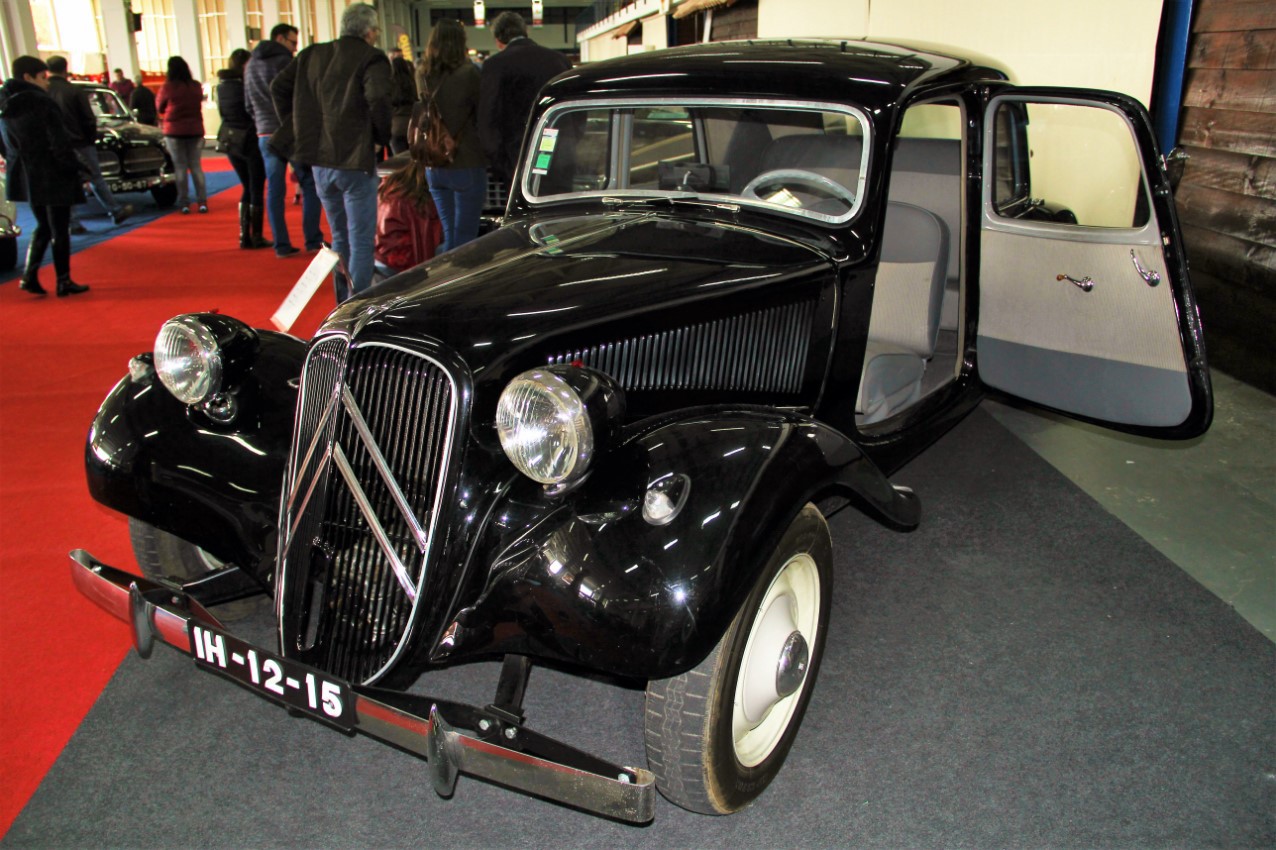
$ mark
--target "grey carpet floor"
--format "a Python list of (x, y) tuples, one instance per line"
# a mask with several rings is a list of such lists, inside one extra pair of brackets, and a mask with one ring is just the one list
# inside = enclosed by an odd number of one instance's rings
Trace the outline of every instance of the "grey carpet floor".
[[(3, 842), (7, 847), (517, 847), (1270, 848), (1276, 845), (1276, 646), (1100, 507), (984, 413), (979, 411), (894, 477), (922, 498), (924, 524), (912, 534), (896, 534), (848, 510), (832, 518), (838, 571), (830, 641), (803, 730), (778, 780), (753, 807), (725, 819), (692, 815), (660, 800), (655, 822), (642, 828), (616, 824), (463, 777), (451, 801), (435, 797), (422, 762), (363, 737), (347, 738), (312, 722), (299, 720), (161, 649), (146, 663), (130, 654)], [(617, 762), (643, 765), (642, 692), (537, 668), (526, 700), (532, 726)], [(498, 668), (486, 664), (424, 677), (417, 690), (482, 703), (490, 699)]]

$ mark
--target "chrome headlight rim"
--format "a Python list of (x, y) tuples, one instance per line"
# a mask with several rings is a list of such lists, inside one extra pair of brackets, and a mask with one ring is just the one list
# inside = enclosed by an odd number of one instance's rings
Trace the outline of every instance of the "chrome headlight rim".
[(504, 453), (521, 473), (536, 482), (548, 486), (565, 484), (582, 476), (587, 469), (594, 453), (594, 432), (585, 402), (575, 388), (557, 372), (548, 368), (527, 370), (511, 379), (502, 392), (497, 405), (496, 428)]
[(502, 404), (498, 401), (496, 421), (502, 447), (506, 455), (520, 472), (553, 492), (561, 493), (582, 483), (599, 457), (619, 439), (625, 416), (625, 400), (622, 388), (612, 377), (597, 369), (573, 361), (571, 365), (555, 363), (522, 372), (509, 381), (501, 394), (501, 401), (511, 401), (511, 387), (521, 380), (540, 382), (543, 387), (556, 394), (552, 404), (569, 407), (573, 433), (579, 436), (579, 444), (571, 459), (571, 463), (560, 468), (552, 475), (543, 475), (525, 468), (517, 456), (517, 443), (509, 439), (509, 434), (502, 435)]
[[(200, 403), (221, 392), (223, 377), (223, 357), (217, 335), (195, 315), (188, 314), (175, 317), (165, 322), (156, 337), (153, 356), (155, 372), (165, 387), (175, 398), (188, 405)], [(171, 345), (175, 338), (188, 342), (193, 349), (184, 357)], [(194, 363), (189, 359), (194, 356)]]

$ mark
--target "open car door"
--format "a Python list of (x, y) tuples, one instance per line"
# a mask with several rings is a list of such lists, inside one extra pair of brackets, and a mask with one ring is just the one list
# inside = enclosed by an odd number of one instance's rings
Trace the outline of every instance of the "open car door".
[(1131, 432), (1169, 438), (1188, 438), (1204, 432), (1212, 419), (1212, 396), (1198, 313), (1191, 290), (1170, 186), (1145, 109), (1133, 99), (1115, 93), (1006, 87), (991, 98), (985, 114), (976, 369), (984, 385), (1055, 410)]

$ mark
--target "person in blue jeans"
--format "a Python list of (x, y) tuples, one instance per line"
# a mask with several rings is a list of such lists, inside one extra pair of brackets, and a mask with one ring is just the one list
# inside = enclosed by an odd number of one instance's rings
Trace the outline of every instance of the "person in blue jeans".
[(448, 18), (435, 22), (425, 52), (423, 74), (425, 89), (422, 93), (423, 101), (415, 107), (411, 127), (424, 128), (428, 100), (433, 100), (457, 145), (451, 165), (426, 169), (431, 193), (443, 225), (444, 241), (440, 251), (452, 250), (476, 238), (487, 191), (487, 165), (476, 123), (480, 90), (480, 72), (468, 58), (465, 31), (459, 23)]
[[(299, 249), (292, 245), (285, 216), (288, 160), (277, 153), (269, 144), (270, 138), (281, 126), (271, 92), (271, 84), (280, 71), (290, 63), (298, 46), (299, 30), (290, 24), (280, 23), (256, 47), (244, 73), (245, 107), (255, 123), (259, 146), (264, 162), (267, 181), (265, 204), (276, 255), (281, 258), (299, 254)], [(320, 222), (321, 208), (310, 166), (294, 162), (293, 166), (301, 190), (304, 245), (307, 251), (318, 251), (324, 243)]]
[[(385, 53), (376, 47), (381, 32), (377, 10), (367, 3), (352, 3), (343, 11), (338, 39), (303, 49), (274, 79), (270, 88), (281, 128), (275, 135), (275, 142), (292, 137), (293, 161), (312, 167), (317, 191), (332, 230), (332, 245), (342, 263), (333, 276), (338, 303), (370, 288), (373, 277), (377, 207), (376, 147), (389, 145), (391, 134), (391, 68)], [(349, 81), (335, 86), (333, 80)]]
[(319, 198), (327, 215), (333, 236), (332, 249), (342, 258), (344, 269), (338, 268), (333, 277), (337, 303), (369, 288), (373, 277), (377, 213), (378, 177), (361, 171), (315, 166), (313, 170)]
[[(287, 172), (289, 161), (280, 156), (270, 147), (268, 134), (257, 138), (264, 162), (267, 181), (266, 198), (266, 208), (276, 255), (280, 257), (287, 257), (299, 253), (300, 249), (292, 245), (285, 216), (287, 193)], [(318, 196), (312, 168), (308, 165), (292, 163), (301, 192), (302, 204), (302, 225), (305, 249), (310, 252), (319, 250), (324, 244), (321, 226), (321, 203)]]

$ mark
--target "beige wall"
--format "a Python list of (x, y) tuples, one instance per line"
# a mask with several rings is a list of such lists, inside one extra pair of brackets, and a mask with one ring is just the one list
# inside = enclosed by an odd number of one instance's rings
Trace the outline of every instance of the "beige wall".
[(1162, 0), (1071, 0), (1067, 4), (1049, 0), (980, 0), (960, 3), (944, 0), (759, 0), (759, 37), (838, 36), (944, 44), (989, 56), (1007, 70), (1016, 83), (1110, 89), (1128, 93), (1147, 105), (1150, 95)]
[[(864, 37), (868, 32), (869, 8), (872, 0), (758, 0), (758, 37)], [(917, 0), (892, 0), (903, 5), (915, 5)], [(879, 5), (886, 0), (878, 0)], [(935, 1), (934, 6), (942, 5)]]

